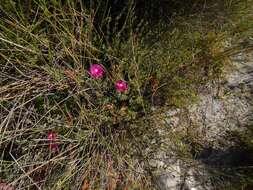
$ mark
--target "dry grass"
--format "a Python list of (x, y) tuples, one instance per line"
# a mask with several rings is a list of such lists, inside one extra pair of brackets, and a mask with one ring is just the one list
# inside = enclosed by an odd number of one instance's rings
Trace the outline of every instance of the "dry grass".
[[(167, 125), (157, 125), (157, 120), (164, 120), (162, 112), (169, 107), (183, 106), (195, 96), (198, 86), (219, 77), (222, 72), (225, 56), (223, 43), (228, 38), (235, 37), (239, 38), (239, 32), (233, 29), (241, 22), (236, 14), (222, 15), (234, 9), (228, 4), (213, 4), (223, 10), (219, 16), (215, 15), (211, 6), (206, 11), (191, 15), (181, 14), (170, 19), (170, 29), (159, 23), (151, 30), (143, 24), (136, 25), (132, 1), (115, 20), (110, 21), (109, 13), (103, 10), (103, 2), (98, 7), (85, 3), (68, 1), (64, 3), (43, 0), (18, 2), (9, 0), (0, 4), (0, 78), (0, 174), (2, 179), (19, 189), (109, 189), (150, 189), (155, 188), (152, 178), (153, 169), (149, 166), (149, 160), (156, 154), (158, 149), (166, 151), (174, 150), (182, 160), (191, 160), (189, 147), (181, 143), (186, 134), (173, 133)], [(106, 70), (103, 78), (96, 80), (91, 77), (87, 71), (92, 62), (102, 64)], [(130, 88), (122, 94), (115, 91), (113, 83), (120, 78), (126, 80)], [(54, 142), (60, 146), (56, 152), (49, 149), (47, 134), (51, 129), (58, 135)], [(248, 34), (245, 26), (245, 37)]]

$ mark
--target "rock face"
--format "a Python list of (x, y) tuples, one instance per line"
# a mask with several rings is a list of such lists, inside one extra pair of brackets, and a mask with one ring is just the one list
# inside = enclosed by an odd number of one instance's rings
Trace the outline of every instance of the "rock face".
[(176, 190), (180, 189), (191, 190), (210, 190), (214, 189), (208, 172), (206, 168), (220, 166), (229, 167), (237, 164), (241, 161), (243, 161), (243, 152), (231, 148), (231, 141), (227, 140), (226, 139), (227, 134), (232, 131), (243, 131), (248, 123), (253, 122), (253, 55), (240, 54), (233, 57), (231, 67), (220, 82), (215, 84), (210, 84), (204, 87), (200, 91), (198, 102), (188, 107), (188, 112), (187, 119), (183, 118), (182, 119), (179, 113), (183, 110), (169, 110), (167, 114), (168, 118), (166, 122), (173, 126), (179, 128), (188, 125), (197, 126), (195, 130), (202, 136), (207, 146), (196, 158), (195, 163), (187, 164), (176, 159), (173, 163), (166, 164), (170, 167), (161, 171), (157, 176), (157, 186), (162, 190)]

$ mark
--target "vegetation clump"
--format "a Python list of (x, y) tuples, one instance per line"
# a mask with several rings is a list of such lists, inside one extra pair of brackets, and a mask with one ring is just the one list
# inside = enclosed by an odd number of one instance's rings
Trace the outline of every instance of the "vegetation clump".
[(177, 134), (168, 125), (158, 122), (165, 119), (162, 113), (169, 108), (183, 107), (195, 99), (200, 86), (210, 81), (214, 81), (221, 77), (223, 69), (228, 61), (227, 57), (233, 53), (241, 50), (241, 44), (237, 43), (231, 48), (226, 49), (224, 43), (229, 40), (239, 41), (249, 35), (252, 23), (248, 21), (250, 1), (214, 0), (208, 2), (200, 0), (183, 1), (149, 0), (110, 1), (32, 0), (21, 1), (1, 0), (0, 5), (0, 129), (0, 186), (2, 180), (19, 189), (147, 189), (156, 188), (152, 176), (153, 170), (148, 161), (158, 150), (175, 151), (181, 159), (191, 158), (190, 148), (182, 143), (188, 133)]

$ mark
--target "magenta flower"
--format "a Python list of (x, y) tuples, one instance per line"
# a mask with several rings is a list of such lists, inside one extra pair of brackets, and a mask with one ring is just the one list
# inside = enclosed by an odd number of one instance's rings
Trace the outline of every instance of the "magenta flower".
[(49, 143), (49, 149), (53, 151), (57, 151), (59, 147), (59, 145), (55, 143)]
[(49, 142), (49, 149), (53, 151), (57, 151), (58, 149), (58, 145), (59, 144), (55, 143), (57, 135), (54, 131), (50, 130), (49, 132), (48, 130), (47, 139)]
[(50, 141), (52, 141), (56, 140), (56, 136), (57, 136), (55, 132), (51, 130), (49, 130), (47, 135), (47, 139)]
[(104, 71), (103, 67), (99, 64), (92, 64), (89, 69), (89, 72), (91, 76), (95, 78), (99, 78), (102, 77), (102, 76), (104, 72)]
[(126, 90), (127, 88), (127, 83), (126, 82), (122, 80), (118, 80), (117, 82), (116, 80), (115, 86), (116, 90), (122, 92)]

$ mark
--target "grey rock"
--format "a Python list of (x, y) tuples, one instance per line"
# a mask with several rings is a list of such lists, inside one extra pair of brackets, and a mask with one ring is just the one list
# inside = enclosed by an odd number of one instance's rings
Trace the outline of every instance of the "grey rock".
[(180, 113), (184, 111), (179, 109), (169, 110), (166, 114), (167, 117), (165, 123), (179, 131), (187, 125), (197, 126), (195, 130), (203, 136), (207, 145), (211, 143), (211, 147), (207, 147), (202, 153), (199, 158), (193, 166), (175, 159), (168, 159), (164, 162), (156, 163), (157, 166), (168, 165), (167, 168), (157, 173), (156, 178), (158, 187), (162, 190), (177, 190), (181, 189), (190, 190), (210, 190), (214, 189), (211, 183), (209, 174), (205, 166), (214, 166), (218, 164), (223, 166), (230, 165), (236, 165), (242, 152), (231, 149), (231, 142), (226, 139), (227, 133), (231, 131), (242, 131), (245, 129), (245, 125), (253, 120), (253, 104), (252, 100), (253, 94), (253, 54), (241, 54), (231, 57), (232, 62), (231, 66), (226, 68), (227, 72), (222, 80), (217, 83), (208, 84), (201, 89), (199, 94), (197, 103), (189, 105), (187, 117), (182, 117)]

